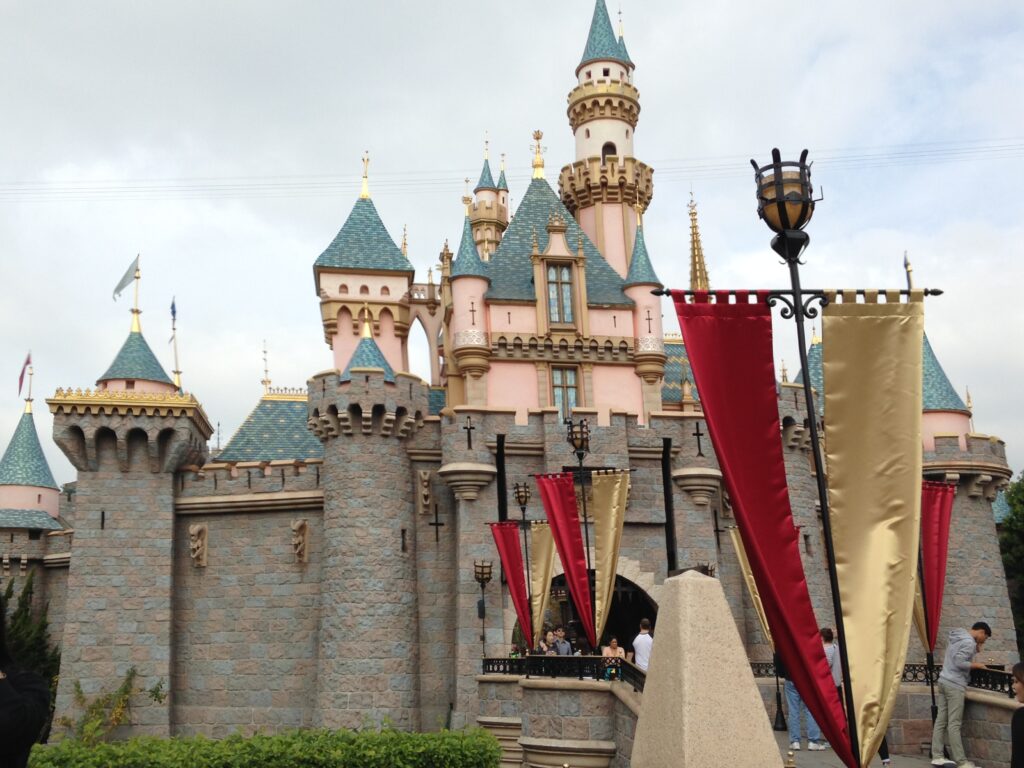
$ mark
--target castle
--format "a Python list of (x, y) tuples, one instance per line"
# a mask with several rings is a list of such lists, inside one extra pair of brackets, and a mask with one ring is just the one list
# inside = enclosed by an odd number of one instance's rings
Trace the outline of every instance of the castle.
[[(488, 158), (465, 209), (456, 253), (444, 245), (438, 281), (415, 282), (414, 268), (375, 211), (365, 166), (363, 190), (337, 235), (314, 262), (314, 286), (333, 367), (310, 377), (306, 391), (266, 390), (243, 425), (219, 454), (210, 456), (211, 423), (198, 398), (164, 370), (143, 336), (136, 306), (128, 339), (92, 389), (59, 389), (47, 402), (54, 415), (54, 439), (78, 471), (77, 481), (59, 490), (42, 457), (30, 401), (0, 465), (0, 557), (3, 578), (35, 574), (39, 605), (48, 604), (52, 635), (62, 652), (57, 714), (71, 710), (76, 681), (89, 696), (112, 687), (134, 666), (144, 687), (165, 680), (168, 700), (135, 706), (133, 731), (158, 735), (351, 726), (387, 719), (399, 727), (424, 730), (474, 721), (481, 654), (504, 655), (510, 646), (516, 616), (498, 578), (484, 591), (483, 649), (473, 561), (497, 559), (486, 523), (507, 515), (509, 484), (574, 464), (562, 420), (585, 417), (591, 424), (590, 466), (634, 469), (609, 631), (630, 638), (641, 615), (656, 619), (659, 587), (671, 572), (697, 567), (720, 578), (751, 660), (771, 658), (726, 531), (733, 523), (681, 340), (664, 332), (655, 255), (646, 250), (642, 216), (654, 197), (653, 170), (633, 153), (641, 101), (625, 40), (614, 32), (603, 0), (598, 0), (567, 104), (577, 154), (551, 185), (537, 132), (532, 178), (513, 217), (503, 166), (496, 181)], [(983, 617), (998, 629), (985, 651), (1005, 660), (1015, 656), (1010, 610), (991, 505), (1010, 476), (1001, 440), (972, 432), (969, 411), (925, 342), (924, 474), (958, 483), (941, 635)], [(831, 624), (831, 607), (800, 387), (782, 377), (778, 391), (791, 500), (802, 535), (804, 566), (820, 623)], [(429, 339), (431, 382), (409, 373), (408, 331), (418, 321)], [(709, 286), (694, 205), (690, 207), (691, 287)], [(553, 582), (555, 621), (572, 621), (561, 576)], [(821, 392), (821, 345), (814, 339), (807, 373)], [(535, 520), (543, 515), (536, 499), (525, 512)], [(909, 659), (924, 658), (914, 637)]]

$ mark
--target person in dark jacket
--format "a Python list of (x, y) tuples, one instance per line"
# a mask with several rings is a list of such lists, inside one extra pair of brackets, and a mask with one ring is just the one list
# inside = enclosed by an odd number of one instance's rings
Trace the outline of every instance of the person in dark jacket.
[[(1011, 722), (1011, 768), (1024, 768), (1024, 707), (1019, 707), (1013, 714)], [(1016, 663), (1012, 670), (1013, 679), (1012, 687), (1017, 702), (1024, 704), (1024, 663)]]
[(50, 691), (46, 682), (39, 674), (28, 671), (19, 670), (8, 653), (5, 636), (3, 600), (0, 596), (0, 768), (26, 768), (33, 743), (38, 739), (49, 714)]

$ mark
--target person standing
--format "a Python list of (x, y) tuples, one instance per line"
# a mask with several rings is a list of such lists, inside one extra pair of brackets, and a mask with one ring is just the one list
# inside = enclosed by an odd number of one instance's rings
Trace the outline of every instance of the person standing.
[[(839, 648), (835, 641), (835, 636), (831, 627), (822, 627), (820, 631), (826, 658), (838, 696), (845, 709), (845, 704), (843, 695), (841, 662)], [(882, 761), (883, 767), (892, 765), (886, 738), (883, 736), (878, 750), (878, 754)]]
[(640, 624), (640, 629), (639, 634), (633, 639), (634, 658), (634, 662), (637, 667), (646, 673), (649, 666), (651, 652), (653, 645), (653, 639), (650, 633), (651, 626), (650, 619), (642, 618)]
[(784, 688), (788, 710), (788, 725), (790, 745), (790, 750), (798, 752), (801, 748), (801, 715), (805, 716), (808, 747), (808, 751), (824, 751), (829, 749), (828, 743), (823, 740), (820, 728), (802, 698), (794, 683), (789, 678), (788, 672), (779, 655), (775, 653), (774, 662), (777, 674), (784, 679)]
[(34, 672), (18, 670), (8, 652), (5, 639), (3, 598), (0, 596), (0, 766), (7, 768), (24, 768), (27, 764), (32, 746), (39, 736), (46, 722), (49, 712), (50, 692), (45, 680)]
[(938, 712), (933, 731), (931, 751), (931, 765), (942, 766), (949, 764), (942, 753), (947, 737), (953, 762), (960, 768), (976, 768), (975, 764), (968, 760), (962, 742), (961, 729), (966, 689), (972, 669), (983, 669), (985, 665), (974, 660), (991, 634), (991, 628), (986, 622), (978, 621), (969, 630), (958, 628), (951, 631), (945, 653), (937, 691)]
[[(1024, 768), (1024, 707), (1019, 707), (1013, 714), (1011, 722), (1011, 761), (1010, 768)], [(1012, 689), (1017, 702), (1024, 704), (1024, 663), (1016, 663), (1012, 669), (1013, 680)]]
[(573, 655), (573, 650), (570, 642), (566, 639), (564, 625), (557, 625), (554, 631), (555, 636), (554, 647), (557, 655), (562, 656), (569, 656)]

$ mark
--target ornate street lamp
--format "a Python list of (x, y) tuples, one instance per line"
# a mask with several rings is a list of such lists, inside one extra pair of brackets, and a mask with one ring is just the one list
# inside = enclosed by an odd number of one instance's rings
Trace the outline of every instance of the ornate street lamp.
[(567, 441), (572, 447), (578, 462), (578, 474), (581, 492), (588, 586), (589, 584), (591, 617), (596, 632), (596, 603), (592, 576), (589, 537), (589, 523), (587, 505), (587, 493), (583, 463), (586, 456), (590, 451), (590, 431), (588, 421), (582, 418), (578, 422), (574, 422), (570, 417), (563, 421), (567, 429)]
[[(526, 583), (528, 603), (532, 608), (532, 588), (529, 549), (529, 522), (526, 517), (526, 509), (531, 497), (530, 489), (528, 483), (514, 483), (514, 495), (521, 512), (521, 521), (520, 526), (523, 531), (525, 564), (526, 568)], [(532, 647), (533, 638), (527, 638), (528, 647)]]
[(492, 579), (492, 573), (493, 565), (492, 561), (474, 561), (474, 577), (481, 589), (481, 595), (478, 612), (481, 620), (481, 643), (482, 657), (486, 657), (485, 646), (485, 623), (486, 615), (485, 592), (486, 586)]
[(793, 317), (796, 323), (804, 393), (812, 454), (814, 463), (836, 627), (839, 640), (848, 726), (853, 756), (859, 755), (859, 750), (840, 595), (837, 577), (824, 465), (819, 437), (816, 408), (809, 374), (804, 320), (816, 318), (819, 312), (811, 303), (825, 301), (820, 291), (802, 291), (799, 274), (800, 258), (809, 243), (809, 235), (803, 231), (813, 215), (815, 205), (806, 148), (801, 154), (798, 162), (782, 162), (780, 151), (776, 147), (772, 152), (773, 163), (761, 167), (752, 159), (757, 187), (758, 215), (776, 235), (771, 241), (771, 248), (784, 259), (790, 270), (791, 292), (769, 293), (769, 303), (782, 302), (782, 318)]

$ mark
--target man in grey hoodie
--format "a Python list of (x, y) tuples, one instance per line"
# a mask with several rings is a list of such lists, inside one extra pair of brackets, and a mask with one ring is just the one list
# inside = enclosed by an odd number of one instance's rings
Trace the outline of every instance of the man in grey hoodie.
[(958, 768), (977, 768), (966, 758), (961, 736), (961, 727), (966, 689), (972, 669), (983, 669), (985, 665), (973, 660), (991, 634), (991, 628), (986, 622), (978, 621), (968, 630), (958, 628), (951, 631), (943, 662), (937, 694), (938, 714), (934, 725), (931, 752), (931, 765), (940, 766), (949, 764), (942, 753), (947, 734), (952, 758)]

